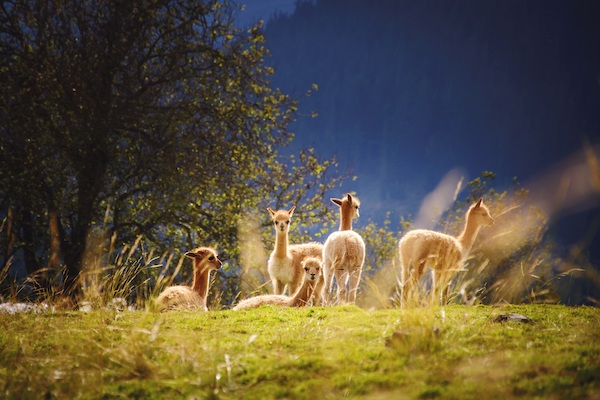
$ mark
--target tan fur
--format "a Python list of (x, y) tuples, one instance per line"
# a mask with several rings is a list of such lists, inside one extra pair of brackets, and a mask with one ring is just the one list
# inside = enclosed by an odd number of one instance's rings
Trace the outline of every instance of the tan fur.
[(293, 297), (274, 294), (257, 296), (240, 301), (233, 309), (236, 310), (259, 307), (265, 305), (270, 305), (290, 307), (302, 307), (307, 306), (314, 294), (313, 305), (318, 305), (316, 302), (317, 296), (321, 296), (320, 292), (323, 288), (322, 263), (320, 259), (312, 257), (308, 257), (301, 263), (303, 271), (303, 283)]
[(302, 266), (302, 261), (308, 257), (315, 257), (321, 259), (323, 246), (322, 244), (316, 242), (312, 242), (301, 244), (289, 245), (288, 238), (291, 220), (295, 207), (292, 207), (289, 211), (281, 210), (275, 212), (269, 208), (267, 209), (271, 215), (274, 225), (276, 233), (275, 247), (268, 260), (268, 269), (270, 277), (272, 281), (275, 294), (280, 295), (284, 292), (286, 284), (288, 287), (290, 295), (295, 293), (302, 283), (304, 272)]
[(325, 297), (329, 300), (334, 275), (337, 285), (337, 303), (355, 302), (363, 264), (365, 259), (365, 244), (360, 235), (352, 230), (352, 219), (358, 217), (360, 204), (357, 198), (348, 194), (342, 199), (331, 198), (332, 202), (340, 207), (340, 230), (331, 234), (326, 241), (323, 250), (324, 273), (325, 279)]
[(402, 296), (402, 302), (405, 307), (409, 295), (414, 287), (423, 276), (427, 268), (431, 268), (433, 272), (432, 294), (435, 295), (436, 290), (442, 290), (443, 303), (446, 301), (448, 285), (452, 277), (461, 267), (467, 257), (479, 231), (482, 226), (492, 225), (494, 221), (481, 199), (471, 206), (466, 214), (465, 228), (461, 234), (457, 237), (429, 230), (420, 229), (407, 232), (399, 242), (399, 251), (401, 266), (403, 287)]
[(157, 306), (160, 311), (179, 309), (198, 310), (207, 311), (207, 297), (210, 279), (210, 271), (221, 269), (222, 262), (218, 257), (217, 253), (214, 249), (206, 247), (200, 247), (184, 254), (193, 260), (194, 275), (192, 286), (174, 286), (166, 288), (158, 297), (156, 301)]
[(179, 309), (198, 310), (204, 310), (204, 302), (198, 293), (193, 291), (190, 286), (184, 286), (180, 285), (176, 286), (167, 287), (159, 296), (156, 301), (159, 310), (163, 311)]

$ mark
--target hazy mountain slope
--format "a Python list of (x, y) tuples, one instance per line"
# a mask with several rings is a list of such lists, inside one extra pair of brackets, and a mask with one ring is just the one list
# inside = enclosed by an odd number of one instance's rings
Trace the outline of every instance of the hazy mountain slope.
[(343, 167), (351, 166), (360, 178), (352, 187), (369, 200), (373, 209), (411, 210), (449, 169), (462, 166), (472, 178), (484, 169), (497, 172), (501, 182), (509, 182), (515, 174), (524, 180), (582, 144), (582, 138), (596, 138), (599, 131), (600, 96), (596, 79), (600, 70), (598, 29), (593, 23), (598, 6), (589, 1), (471, 1), (345, 0), (322, 0), (315, 2), (300, 2), (292, 15), (281, 15), (269, 21), (266, 27), (266, 35), (272, 55), (270, 63), (276, 67), (275, 85), (298, 96), (316, 83), (320, 89), (309, 98), (301, 100), (304, 113), (318, 112), (318, 119), (303, 118), (296, 125), (296, 146), (314, 145), (324, 155), (337, 154)]

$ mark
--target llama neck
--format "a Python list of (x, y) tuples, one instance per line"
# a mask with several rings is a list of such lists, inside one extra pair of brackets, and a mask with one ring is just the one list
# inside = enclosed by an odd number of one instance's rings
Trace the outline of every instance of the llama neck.
[(209, 278), (210, 270), (206, 270), (194, 269), (194, 276), (192, 286), (192, 290), (199, 294), (204, 304), (203, 304), (206, 308), (206, 303), (209, 286), (210, 279)]
[(352, 230), (352, 216), (347, 214), (349, 214), (350, 213), (345, 213), (343, 209), (340, 212), (341, 216), (340, 221), (340, 226), (339, 230), (341, 231), (348, 230)]
[(275, 243), (274, 256), (280, 258), (287, 257), (288, 253), (287, 254), (288, 248), (288, 235), (287, 231), (282, 232), (277, 229)]
[(470, 251), (473, 245), (478, 233), (481, 227), (472, 221), (467, 217), (467, 219), (464, 230), (458, 238), (458, 240), (461, 244), (463, 248), (463, 256), (466, 256)]
[(305, 280), (300, 288), (296, 293), (290, 300), (290, 306), (295, 307), (302, 307), (306, 305), (310, 299), (314, 292), (314, 288), (310, 281)]

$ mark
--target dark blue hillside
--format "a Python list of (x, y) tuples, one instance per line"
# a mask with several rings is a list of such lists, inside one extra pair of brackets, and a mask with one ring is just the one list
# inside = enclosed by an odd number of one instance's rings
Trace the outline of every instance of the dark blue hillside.
[(302, 100), (301, 109), (305, 114), (318, 113), (318, 118), (302, 118), (295, 125), (297, 147), (315, 146), (322, 155), (336, 154), (343, 168), (352, 168), (359, 180), (348, 185), (347, 190), (354, 190), (371, 205), (365, 208), (365, 215), (376, 220), (387, 210), (397, 210), (399, 214), (414, 213), (423, 197), (452, 168), (461, 167), (471, 179), (484, 170), (496, 171), (499, 185), (509, 185), (514, 175), (525, 181), (570, 153), (579, 150), (585, 140), (597, 141), (600, 131), (600, 12), (600, 3), (592, 1), (483, 1), (321, 0), (314, 2), (299, 2), (294, 14), (278, 16), (268, 21), (265, 32), (272, 55), (270, 62), (276, 69), (274, 84), (289, 93), (301, 95), (315, 83), (320, 89), (311, 96)]

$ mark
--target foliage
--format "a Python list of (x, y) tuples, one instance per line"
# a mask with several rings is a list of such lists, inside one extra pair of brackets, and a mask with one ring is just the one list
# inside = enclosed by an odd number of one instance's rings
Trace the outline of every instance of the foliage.
[(340, 179), (331, 177), (335, 161), (321, 161), (312, 149), (302, 150), (297, 158), (282, 157), (277, 150), (294, 138), (286, 127), (295, 117), (298, 101), (270, 87), (269, 78), (274, 71), (264, 63), (268, 54), (259, 25), (241, 31), (232, 24), (237, 7), (228, 1), (106, 1), (100, 2), (15, 0), (0, 7), (0, 79), (3, 89), (0, 99), (0, 213), (11, 228), (5, 231), (0, 258), (4, 271), (13, 257), (21, 255), (27, 273), (55, 274), (64, 264), (66, 291), (76, 290), (78, 274), (93, 264), (96, 252), (111, 253), (113, 249), (142, 235), (158, 249), (179, 252), (200, 245), (217, 246), (231, 257), (237, 257), (238, 223), (250, 212), (270, 205), (305, 202), (304, 212), (296, 224), (309, 226), (328, 212), (321, 202), (312, 201)]
[[(494, 307), (482, 306), (366, 311), (353, 307), (286, 309), (266, 307), (250, 311), (180, 312), (165, 313), (101, 311), (86, 313), (0, 314), (0, 381), (4, 398), (103, 398), (108, 397), (254, 399), (291, 398), (295, 399), (348, 397), (355, 398), (594, 398), (600, 392), (600, 315), (597, 308), (530, 305)], [(521, 313), (533, 319), (534, 324), (494, 323), (494, 318), (503, 313)]]

